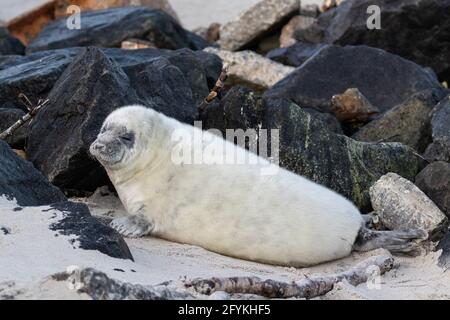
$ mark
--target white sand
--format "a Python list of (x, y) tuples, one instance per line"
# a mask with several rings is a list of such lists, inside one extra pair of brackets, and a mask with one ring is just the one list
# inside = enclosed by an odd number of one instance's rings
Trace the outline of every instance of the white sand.
[[(18, 298), (53, 298), (84, 299), (89, 297), (75, 293), (66, 283), (57, 283), (47, 277), (53, 274), (64, 271), (71, 266), (90, 267), (103, 271), (113, 278), (132, 283), (152, 285), (171, 280), (175, 281), (175, 285), (182, 289), (181, 279), (202, 277), (250, 275), (284, 281), (298, 280), (306, 275), (342, 272), (371, 255), (380, 254), (380, 250), (365, 254), (354, 254), (348, 258), (315, 267), (299, 269), (265, 265), (231, 258), (219, 255), (194, 246), (173, 243), (154, 238), (134, 239), (126, 239), (136, 262), (108, 257), (100, 252), (79, 249), (76, 243), (70, 244), (71, 237), (59, 235), (55, 238), (55, 232), (49, 230), (47, 225), (60, 219), (62, 214), (55, 210), (45, 211), (49, 207), (30, 207), (23, 210), (14, 212), (16, 204), (0, 197), (0, 227), (5, 226), (11, 230), (10, 234), (4, 235), (0, 231), (0, 296), (10, 294)], [(450, 299), (450, 273), (436, 266), (437, 253), (432, 253), (423, 257), (415, 258), (397, 258), (398, 268), (381, 277), (379, 288), (370, 288), (365, 284), (354, 287), (348, 284), (339, 284), (336, 288), (320, 299)], [(89, 204), (93, 213), (112, 216), (123, 214), (122, 208), (117, 208), (117, 200), (108, 196), (104, 198), (97, 195), (93, 200), (82, 199)], [(113, 271), (118, 268), (126, 272)]]

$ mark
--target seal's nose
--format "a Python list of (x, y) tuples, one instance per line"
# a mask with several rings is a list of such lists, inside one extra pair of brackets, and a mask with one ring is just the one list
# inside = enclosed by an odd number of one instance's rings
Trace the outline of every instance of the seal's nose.
[(105, 151), (106, 147), (104, 144), (97, 142), (96, 142), (93, 147), (95, 151), (97, 151), (101, 152)]

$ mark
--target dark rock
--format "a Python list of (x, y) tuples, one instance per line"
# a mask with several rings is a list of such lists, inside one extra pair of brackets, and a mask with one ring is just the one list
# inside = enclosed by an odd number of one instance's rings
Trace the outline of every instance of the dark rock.
[(202, 116), (203, 124), (203, 129), (217, 129), (224, 133), (226, 132), (226, 129), (250, 129), (257, 129), (259, 120), (261, 117), (262, 101), (261, 97), (256, 94), (251, 90), (245, 87), (235, 86), (230, 89), (220, 103), (210, 105), (205, 111)]
[(25, 50), (25, 46), (21, 43), (21, 41), (17, 39), (10, 35), (6, 27), (1, 27), (0, 25), (0, 55), (20, 55), (24, 54)]
[[(401, 1), (381, 0), (346, 0), (339, 6), (319, 16), (318, 24), (323, 31), (323, 42), (345, 45), (353, 44), (358, 45), (362, 44), (383, 49), (389, 52), (397, 54), (421, 65), (430, 67), (437, 72), (442, 79), (450, 80), (450, 62), (448, 58), (450, 54), (450, 43), (444, 39), (450, 39), (450, 0), (405, 0)], [(381, 10), (381, 30), (367, 30), (367, 20), (369, 16), (366, 12), (369, 5), (378, 5)]]
[(422, 153), (431, 142), (431, 112), (442, 96), (436, 97), (432, 91), (426, 91), (415, 95), (403, 103), (393, 108), (363, 127), (351, 137), (357, 140), (370, 142), (383, 141), (385, 142), (390, 141), (400, 142), (413, 148)]
[(433, 143), (429, 146), (425, 152), (424, 156), (431, 161), (445, 161), (450, 162), (450, 96), (445, 98), (434, 108), (431, 122), (432, 130), (432, 137)]
[[(36, 101), (41, 98), (46, 98), (51, 89), (64, 70), (81, 51), (84, 48), (69, 48), (37, 52), (27, 56), (16, 56), (0, 57), (0, 105), (6, 102), (10, 102), (20, 105), (18, 98), (18, 93), (23, 93), (27, 95), (31, 101)], [(194, 71), (198, 71), (198, 66), (191, 71), (186, 67), (190, 62), (194, 60), (193, 55), (198, 59), (193, 64), (197, 66), (200, 63), (208, 81), (208, 86), (212, 88), (220, 73), (222, 66), (221, 60), (217, 56), (201, 51), (192, 52), (186, 49), (179, 51), (174, 51), (155, 49), (125, 50), (113, 48), (105, 48), (100, 50), (107, 56), (112, 59), (122, 67), (129, 67), (138, 64), (142, 64), (158, 57), (164, 57), (169, 58), (173, 61), (179, 60), (176, 65), (185, 64), (181, 71), (186, 72), (188, 78), (192, 79)], [(197, 80), (193, 82), (194, 96), (199, 96), (203, 94), (206, 89), (198, 84), (204, 77), (200, 74)], [(183, 61), (186, 57), (189, 61)], [(195, 91), (199, 88), (200, 92)]]
[[(189, 85), (189, 79), (184, 76), (180, 69), (175, 66), (167, 58), (156, 58), (156, 59), (144, 65), (136, 65), (125, 69), (126, 72), (131, 82), (131, 86), (135, 89), (139, 97), (136, 99), (136, 103), (145, 105), (157, 111), (162, 112), (169, 116), (184, 122), (193, 123), (197, 115), (197, 110), (192, 91)], [(206, 89), (206, 78), (197, 80), (203, 80)], [(201, 72), (196, 75), (205, 75)]]
[(194, 51), (194, 53), (197, 57), (202, 62), (207, 79), (209, 88), (213, 88), (221, 72), (222, 68), (222, 62), (221, 58), (214, 54), (203, 51)]
[(437, 247), (437, 250), (442, 250), (442, 253), (439, 259), (438, 265), (444, 268), (449, 268), (450, 266), (450, 229), (449, 229), (443, 238), (439, 243)]
[(431, 73), (414, 63), (395, 55), (390, 54), (382, 50), (363, 46), (329, 46), (322, 49), (288, 76), (276, 84), (266, 92), (265, 97), (286, 98), (291, 100), (302, 107), (314, 108), (327, 112), (331, 112), (331, 99), (333, 95), (342, 93), (349, 88), (357, 88), (376, 107), (382, 111), (386, 111), (408, 99), (414, 94), (427, 89), (435, 89), (442, 92), (446, 91)]
[(63, 202), (52, 204), (51, 207), (63, 212), (63, 218), (57, 222), (50, 225), (50, 229), (64, 235), (75, 235), (80, 248), (86, 250), (97, 250), (107, 255), (115, 258), (128, 259), (133, 260), (132, 255), (126, 243), (119, 233), (110, 227), (103, 224), (91, 215), (88, 207), (84, 204), (65, 201)]
[(84, 293), (88, 295), (94, 300), (172, 300), (191, 299), (194, 297), (187, 292), (182, 292), (168, 287), (166, 283), (155, 286), (145, 286), (138, 284), (133, 284), (120, 281), (110, 278), (103, 272), (90, 268), (84, 268), (75, 270), (71, 272), (64, 272), (53, 275), (52, 278), (57, 281), (68, 281), (70, 284), (75, 278), (78, 286), (78, 293)]
[[(250, 89), (239, 86), (233, 86), (220, 101), (220, 103), (214, 103), (208, 106), (202, 115), (203, 129), (219, 129), (224, 136), (227, 129), (253, 129), (258, 131), (261, 121), (264, 108), (264, 100)], [(303, 110), (319, 121), (323, 121), (322, 126), (328, 130), (339, 134), (343, 133), (340, 124), (334, 116), (328, 113), (323, 113), (313, 109), (304, 108)]]
[(337, 134), (344, 134), (340, 123), (336, 117), (329, 113), (327, 113), (321, 112), (315, 109), (305, 108), (303, 108), (303, 110), (313, 116), (313, 118), (317, 119), (321, 121), (327, 126), (324, 127), (328, 130), (333, 132)]
[[(25, 115), (25, 112), (20, 109), (16, 108), (6, 108), (2, 107), (0, 110), (0, 133), (7, 129)], [(23, 149), (28, 132), (28, 127), (25, 125), (16, 130), (12, 136), (8, 137), (5, 141), (11, 146), (15, 148)]]
[(45, 97), (51, 89), (58, 78), (79, 50), (74, 49), (68, 50), (60, 50), (49, 53), (40, 53), (39, 55), (27, 57), (19, 57), (15, 56), (3, 61), (3, 68), (0, 72), (0, 105), (6, 102), (11, 102), (17, 105), (21, 105), (18, 96), (21, 92), (26, 95), (33, 102)]
[(441, 161), (430, 164), (418, 174), (416, 178), (415, 183), (450, 219), (450, 163)]
[(100, 50), (93, 48), (88, 48), (80, 54), (64, 72), (54, 86), (48, 97), (49, 101), (48, 105), (37, 114), (32, 125), (28, 143), (27, 151), (30, 161), (54, 184), (66, 189), (93, 189), (100, 183), (106, 184), (107, 180), (103, 171), (97, 163), (90, 157), (88, 152), (89, 146), (95, 139), (104, 119), (116, 108), (129, 104), (137, 100), (131, 87), (127, 76), (119, 66), (104, 55)]
[(369, 189), (376, 180), (388, 172), (394, 172), (408, 179), (413, 179), (419, 170), (420, 160), (409, 147), (396, 143), (379, 143), (381, 144), (359, 142), (345, 136), (336, 134), (324, 128), (323, 122), (317, 120), (293, 103), (286, 100), (276, 99), (268, 99), (264, 112), (263, 128), (272, 129), (279, 129), (280, 139), (280, 153), (279, 158), (281, 166), (334, 190), (350, 199), (365, 213), (371, 209), (369, 193)]
[(298, 42), (288, 47), (275, 49), (269, 52), (266, 57), (270, 59), (286, 65), (297, 67), (302, 65), (305, 61), (322, 49), (328, 45), (324, 44), (315, 44), (302, 42)]
[(47, 205), (56, 202), (65, 201), (65, 197), (60, 190), (50, 184), (39, 171), (36, 170), (30, 162), (24, 160), (17, 156), (5, 142), (0, 141), (0, 195), (4, 195), (9, 199), (16, 199), (19, 206), (32, 206)]
[(27, 48), (27, 53), (45, 50), (81, 46), (120, 47), (122, 41), (132, 38), (147, 40), (154, 44), (157, 48), (176, 49), (183, 48), (202, 49), (208, 44), (199, 37), (191, 34), (182, 28), (174, 18), (164, 12), (144, 7), (121, 7), (95, 11), (83, 12), (81, 16), (82, 25), (81, 29), (69, 30), (66, 25), (66, 19), (61, 19), (47, 25), (36, 38), (32, 40)]

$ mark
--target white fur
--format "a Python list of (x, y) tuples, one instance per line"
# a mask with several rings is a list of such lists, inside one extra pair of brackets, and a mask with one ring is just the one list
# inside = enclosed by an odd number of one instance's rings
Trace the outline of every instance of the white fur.
[[(346, 256), (351, 252), (353, 244), (363, 223), (362, 218), (357, 208), (343, 197), (328, 189), (291, 172), (280, 168), (276, 175), (261, 175), (261, 168), (270, 165), (265, 159), (259, 165), (176, 165), (171, 160), (172, 149), (180, 143), (171, 139), (173, 130), (183, 128), (190, 131), (199, 129), (179, 122), (147, 108), (136, 106), (129, 106), (117, 110), (107, 117), (106, 122), (122, 125), (136, 132), (136, 143), (133, 149), (133, 159), (116, 168), (106, 168), (111, 179), (114, 184), (123, 203), (130, 214), (138, 213), (143, 206), (145, 216), (156, 224), (153, 235), (173, 241), (195, 245), (229, 256), (272, 264), (298, 267), (312, 265)], [(222, 145), (224, 141), (221, 137), (203, 132), (206, 139)], [(247, 157), (257, 156), (229, 142), (224, 142), (240, 153), (248, 153)]]

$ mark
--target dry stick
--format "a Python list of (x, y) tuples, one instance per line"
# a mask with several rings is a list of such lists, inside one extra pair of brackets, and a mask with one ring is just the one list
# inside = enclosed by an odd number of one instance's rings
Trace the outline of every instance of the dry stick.
[(332, 290), (335, 284), (344, 280), (355, 286), (368, 281), (372, 275), (369, 271), (374, 271), (373, 267), (378, 268), (379, 276), (390, 270), (394, 267), (394, 259), (390, 256), (380, 255), (369, 258), (358, 264), (354, 267), (342, 273), (328, 276), (316, 276), (308, 277), (296, 282), (288, 283), (271, 280), (262, 280), (257, 277), (241, 277), (225, 278), (195, 279), (185, 283), (185, 287), (192, 287), (199, 293), (208, 295), (218, 291), (223, 291), (230, 293), (254, 294), (271, 298), (289, 298), (293, 297), (310, 299), (327, 293)]
[(228, 73), (228, 66), (224, 64), (223, 68), (215, 85), (208, 95), (202, 102), (198, 107), (199, 111), (201, 112), (217, 97), (218, 93), (222, 90), (224, 86), (228, 76), (227, 71)]
[(4, 132), (0, 133), (0, 139), (3, 140), (13, 135), (14, 132), (34, 117), (49, 101), (48, 99), (44, 100), (45, 101), (39, 100), (39, 101), (36, 107), (32, 106), (29, 100), (25, 95), (21, 94), (18, 96), (20, 97), (26, 101), (28, 105), (27, 106), (29, 112), (20, 118), (20, 119), (7, 129)]

